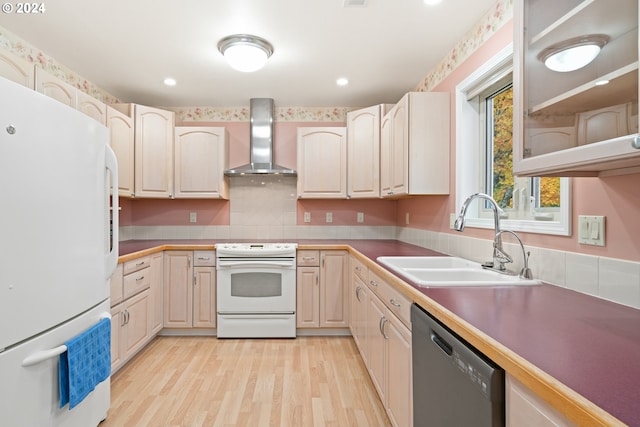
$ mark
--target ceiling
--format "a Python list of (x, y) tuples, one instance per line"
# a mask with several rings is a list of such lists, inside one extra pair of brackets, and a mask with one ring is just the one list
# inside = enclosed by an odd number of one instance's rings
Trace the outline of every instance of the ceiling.
[[(333, 106), (354, 107), (396, 102), (406, 92), (413, 89), (433, 67), (439, 63), (464, 35), (476, 25), (497, 0), (445, 0), (437, 6), (427, 6), (420, 0), (358, 0), (366, 5), (345, 7), (343, 0), (120, 0), (59, 0), (45, 3), (46, 11), (40, 15), (0, 14), (0, 25), (122, 101), (156, 106), (177, 107), (198, 106), (227, 107), (247, 105), (250, 97), (272, 97), (277, 106), (324, 107)], [(274, 53), (263, 69), (253, 73), (236, 72), (227, 65), (215, 46), (222, 37), (239, 33), (255, 34), (273, 43)], [(339, 88), (335, 82), (338, 77), (348, 77), (350, 85)], [(167, 88), (162, 81), (169, 76), (177, 80), (177, 86)]]

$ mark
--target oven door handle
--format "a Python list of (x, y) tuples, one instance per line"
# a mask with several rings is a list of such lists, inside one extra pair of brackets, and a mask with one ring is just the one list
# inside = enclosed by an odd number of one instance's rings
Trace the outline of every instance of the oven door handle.
[(259, 268), (282, 267), (295, 267), (295, 264), (291, 262), (286, 262), (268, 261), (266, 262), (262, 261), (258, 262), (246, 261), (224, 261), (218, 260), (217, 265), (218, 268), (232, 267), (253, 268)]

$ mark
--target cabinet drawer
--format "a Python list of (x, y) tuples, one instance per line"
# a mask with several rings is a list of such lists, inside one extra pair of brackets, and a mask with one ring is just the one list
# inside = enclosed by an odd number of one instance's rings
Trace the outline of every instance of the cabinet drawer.
[(144, 256), (124, 263), (123, 272), (125, 276), (129, 274), (147, 267), (150, 266), (150, 256)]
[(320, 266), (320, 256), (318, 250), (299, 250), (297, 253), (297, 266)]
[(369, 271), (367, 267), (364, 264), (354, 257), (351, 257), (351, 267), (352, 273), (358, 276), (364, 283), (368, 283)]
[(215, 266), (215, 251), (194, 251), (194, 266), (204, 266), (202, 267), (211, 266)]
[(389, 310), (395, 314), (409, 329), (411, 329), (410, 312), (411, 301), (404, 295), (378, 276), (373, 272), (369, 270), (369, 279), (367, 283), (368, 287), (376, 294)]
[(383, 284), (386, 285), (381, 288), (380, 296), (384, 304), (388, 307), (390, 311), (394, 313), (404, 325), (411, 329), (410, 308), (412, 301), (390, 285), (386, 283)]
[(365, 282), (371, 291), (375, 293), (379, 297), (382, 299), (382, 294), (381, 294), (383, 286), (389, 286), (381, 278), (372, 271), (368, 271), (368, 280)]
[(124, 276), (124, 300), (150, 287), (150, 283), (151, 269), (149, 267), (139, 270), (131, 274)]
[(110, 279), (110, 302), (112, 307), (124, 300), (123, 299), (123, 264), (118, 264), (115, 270)]

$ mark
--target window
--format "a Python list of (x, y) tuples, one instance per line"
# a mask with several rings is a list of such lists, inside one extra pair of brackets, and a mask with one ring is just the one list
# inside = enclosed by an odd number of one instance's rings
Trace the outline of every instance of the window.
[[(459, 210), (465, 198), (474, 193), (481, 192), (491, 195), (504, 211), (502, 218), (503, 226), (512, 230), (564, 235), (570, 235), (570, 197), (570, 184), (568, 178), (545, 177), (541, 178), (514, 177), (512, 173), (513, 129), (512, 51), (510, 46), (458, 85), (456, 89), (456, 154), (457, 181), (456, 186), (456, 209)], [(474, 210), (468, 209), (467, 226), (493, 228), (492, 211), (487, 203), (478, 202)]]

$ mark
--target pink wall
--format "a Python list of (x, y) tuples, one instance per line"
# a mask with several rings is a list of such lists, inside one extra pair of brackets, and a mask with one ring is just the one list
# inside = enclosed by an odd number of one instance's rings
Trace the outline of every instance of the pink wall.
[[(604, 178), (573, 178), (572, 236), (566, 237), (553, 236), (530, 233), (522, 233), (524, 244), (574, 252), (631, 260), (640, 262), (640, 206), (639, 173), (630, 175)], [(409, 212), (411, 220), (410, 226), (434, 231), (456, 233), (449, 229), (449, 214), (455, 212), (455, 101), (455, 87), (482, 64), (510, 43), (513, 38), (513, 29), (511, 21), (503, 27), (468, 59), (437, 86), (433, 91), (451, 91), (451, 133), (452, 137), (451, 154), (451, 182), (452, 194), (447, 197), (425, 197), (399, 200), (397, 210), (397, 225), (404, 225), (405, 212)], [(579, 244), (577, 240), (577, 227), (578, 215), (606, 215), (606, 247), (599, 247)], [(470, 228), (464, 230), (465, 235), (491, 239), (492, 231)]]

